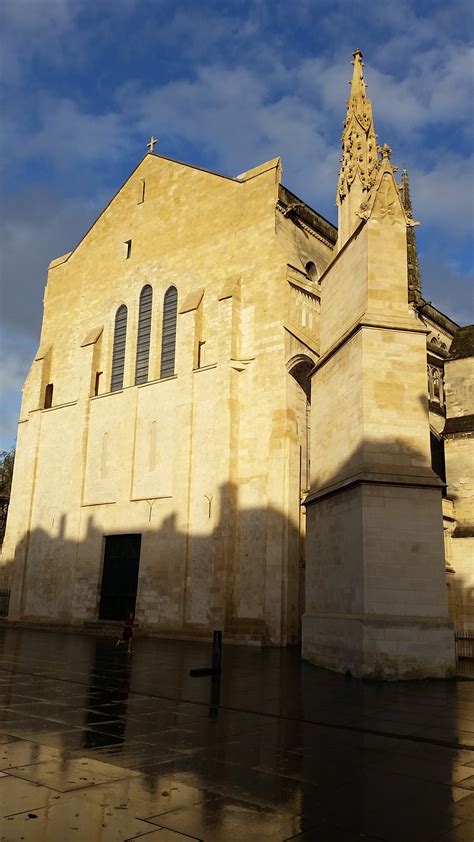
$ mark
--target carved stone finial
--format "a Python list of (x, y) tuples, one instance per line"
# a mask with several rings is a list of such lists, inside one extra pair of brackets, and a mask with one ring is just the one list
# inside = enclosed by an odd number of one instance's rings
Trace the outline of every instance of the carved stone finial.
[(378, 158), (376, 136), (373, 121), (371, 102), (366, 95), (366, 85), (363, 76), (362, 50), (355, 50), (353, 54), (353, 77), (350, 83), (351, 89), (350, 95), (347, 105), (347, 112), (342, 137), (342, 157), (337, 194), (337, 204), (340, 205), (344, 197), (348, 195), (355, 180), (359, 180), (362, 191), (369, 191), (374, 182), (378, 167)]
[(148, 142), (147, 147), (150, 153), (154, 153), (154, 148), (156, 144), (159, 141), (153, 136), (152, 136), (149, 143)]
[(386, 159), (390, 160), (391, 154), (392, 154), (392, 150), (389, 145), (386, 143), (381, 147), (379, 147), (379, 151), (382, 157), (382, 159)]

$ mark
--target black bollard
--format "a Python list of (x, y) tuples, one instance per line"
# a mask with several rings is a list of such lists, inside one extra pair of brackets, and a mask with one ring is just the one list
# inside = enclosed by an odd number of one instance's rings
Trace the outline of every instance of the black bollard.
[(221, 672), (222, 666), (222, 631), (216, 629), (213, 633), (212, 660), (212, 669), (216, 671)]
[(221, 672), (217, 672), (211, 676), (211, 687), (209, 711), (209, 718), (213, 720), (217, 720), (219, 712), (221, 680)]
[(214, 675), (218, 675), (221, 673), (222, 665), (222, 631), (213, 631), (212, 657), (211, 662), (211, 667), (190, 669), (189, 674), (192, 677), (197, 677)]

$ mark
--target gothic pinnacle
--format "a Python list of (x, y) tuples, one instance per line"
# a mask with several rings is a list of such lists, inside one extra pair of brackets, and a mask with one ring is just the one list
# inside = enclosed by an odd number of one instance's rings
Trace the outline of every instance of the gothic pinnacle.
[(410, 194), (409, 181), (408, 173), (405, 165), (402, 172), (402, 179), (400, 187), (400, 192), (403, 205), (408, 217), (412, 218), (413, 214)]
[(354, 180), (359, 180), (362, 191), (369, 191), (374, 182), (378, 164), (376, 137), (372, 114), (372, 105), (366, 94), (366, 84), (363, 77), (363, 70), (362, 53), (359, 49), (353, 52), (353, 77), (350, 83), (351, 89), (350, 96), (347, 102), (347, 112), (342, 137), (342, 156), (337, 195), (337, 205), (341, 203), (351, 190)]
[[(412, 222), (407, 229), (407, 264), (408, 286), (408, 296), (409, 302), (418, 305), (422, 298), (421, 278), (420, 274), (415, 231)], [(411, 222), (413, 214), (410, 194), (409, 179), (406, 167), (404, 167), (402, 173), (402, 180), (399, 188), (401, 200), (407, 217)]]
[(365, 97), (365, 92), (366, 84), (363, 78), (363, 69), (364, 65), (362, 60), (363, 56), (361, 50), (355, 50), (353, 54), (353, 59), (352, 63), (354, 67), (352, 80), (348, 83), (351, 85), (351, 98), (359, 96)]

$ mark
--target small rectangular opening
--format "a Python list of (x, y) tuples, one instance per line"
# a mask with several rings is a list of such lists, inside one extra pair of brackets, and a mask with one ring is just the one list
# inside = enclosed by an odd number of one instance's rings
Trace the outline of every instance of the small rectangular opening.
[(125, 241), (124, 245), (125, 247), (125, 259), (129, 259), (131, 255), (132, 245), (132, 239)]
[(141, 179), (138, 184), (137, 204), (143, 203), (145, 199), (145, 179)]
[(97, 371), (95, 375), (94, 392), (94, 396), (96, 396), (100, 394), (100, 393), (101, 380), (103, 373), (102, 371)]
[(53, 388), (54, 388), (52, 383), (46, 385), (44, 396), (44, 409), (52, 408), (53, 394)]
[(198, 341), (197, 356), (197, 368), (201, 368), (203, 364), (203, 360), (205, 341)]

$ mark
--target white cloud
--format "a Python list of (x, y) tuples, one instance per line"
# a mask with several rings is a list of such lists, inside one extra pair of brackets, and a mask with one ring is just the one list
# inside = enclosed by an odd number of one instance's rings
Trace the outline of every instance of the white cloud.
[(87, 167), (91, 162), (107, 159), (121, 158), (127, 152), (134, 131), (124, 113), (116, 113), (109, 111), (105, 113), (95, 114), (80, 109), (78, 104), (67, 98), (44, 97), (41, 109), (39, 130), (27, 138), (22, 145), (22, 154), (31, 157), (41, 156), (42, 160), (50, 159), (61, 169)]
[(421, 275), (423, 296), (443, 312), (447, 313), (453, 320), (462, 325), (474, 323), (474, 299), (472, 293), (474, 286), (474, 273), (470, 271), (463, 271), (454, 261), (441, 257), (432, 248), (425, 253), (421, 255)]
[(449, 230), (452, 236), (460, 237), (471, 234), (474, 222), (474, 187), (473, 183), (474, 157), (466, 159), (456, 156), (440, 161), (428, 171), (414, 168), (410, 170), (410, 177), (415, 217), (424, 222)]
[(415, 54), (401, 79), (373, 68), (367, 76), (370, 81), (370, 94), (376, 109), (376, 119), (400, 134), (413, 129), (427, 131), (435, 124), (442, 125), (454, 121), (461, 124), (471, 122), (472, 82), (472, 72), (474, 51), (468, 46), (463, 48), (447, 47), (441, 55), (435, 48)]
[(53, 28), (57, 31), (67, 29), (80, 11), (84, 4), (81, 0), (3, 0), (2, 9), (3, 24), (13, 30), (19, 32), (38, 32), (43, 30), (47, 32)]

